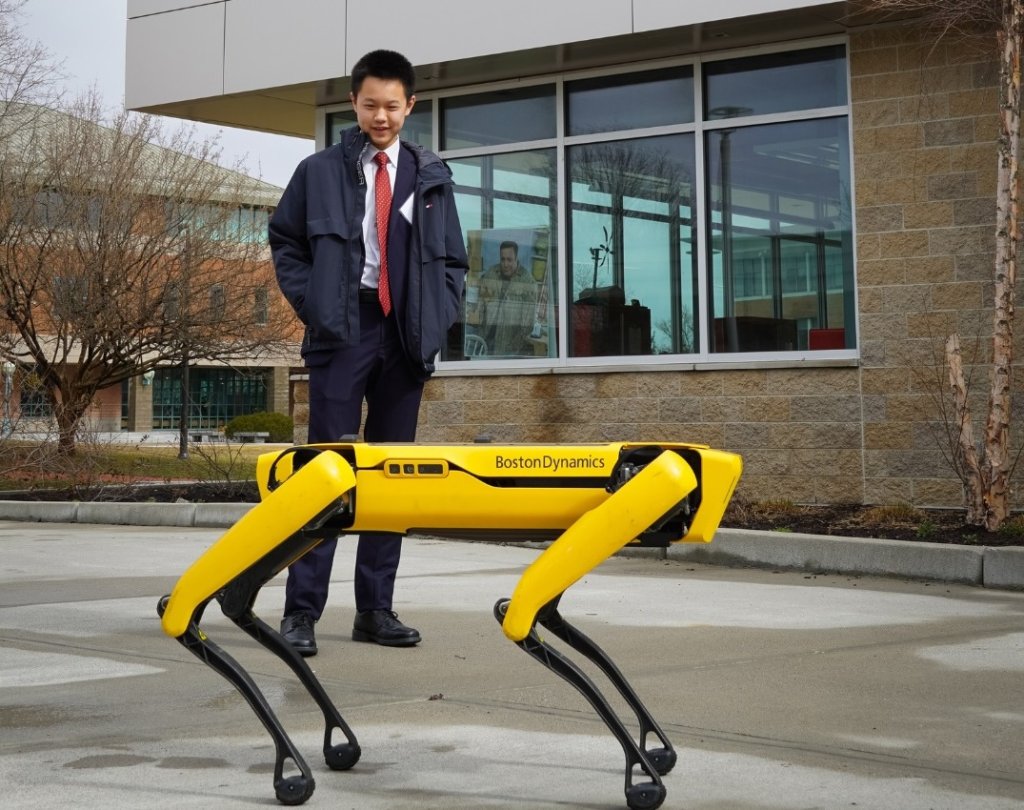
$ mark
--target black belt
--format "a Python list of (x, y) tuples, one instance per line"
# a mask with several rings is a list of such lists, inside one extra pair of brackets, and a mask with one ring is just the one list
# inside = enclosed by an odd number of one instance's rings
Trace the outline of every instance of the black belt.
[(377, 288), (359, 288), (358, 294), (360, 303), (379, 303), (379, 294)]

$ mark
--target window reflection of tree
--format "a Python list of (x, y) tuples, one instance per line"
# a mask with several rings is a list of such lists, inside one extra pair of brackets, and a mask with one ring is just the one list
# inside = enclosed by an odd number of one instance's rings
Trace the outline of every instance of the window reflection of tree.
[[(670, 339), (670, 353), (690, 352), (693, 347), (693, 317), (683, 300), (683, 273), (688, 272), (693, 282), (693, 260), (684, 268), (682, 247), (685, 240), (692, 239), (694, 223), (691, 218), (682, 216), (683, 208), (694, 211), (691, 136), (667, 136), (630, 141), (593, 144), (569, 147), (570, 184), (577, 184), (591, 192), (608, 196), (607, 204), (571, 199), (573, 213), (587, 212), (608, 217), (611, 225), (606, 245), (609, 249), (611, 285), (626, 290), (627, 274), (625, 244), (625, 223), (627, 218), (643, 219), (666, 225), (668, 229), (669, 273), (668, 299), (670, 318), (668, 322), (663, 319), (652, 328), (651, 347), (661, 344), (658, 336), (667, 334)], [(666, 213), (661, 214), (626, 206), (631, 199), (665, 204)], [(592, 245), (574, 245), (582, 236), (572, 233), (570, 256), (583, 255)], [(587, 286), (577, 273), (573, 276), (573, 299)]]
[[(719, 130), (711, 134), (707, 149), (712, 208), (719, 212), (720, 220), (710, 219), (712, 243), (721, 245), (721, 263), (717, 266), (723, 299), (714, 305), (715, 316), (724, 316), (726, 329), (735, 328), (737, 318), (758, 317), (790, 322), (807, 322), (813, 327), (840, 326), (850, 322), (846, 310), (853, 298), (843, 290), (848, 282), (835, 283), (835, 278), (849, 279), (849, 188), (842, 178), (845, 119), (824, 119), (814, 122), (798, 122)], [(748, 348), (735, 332), (727, 332), (724, 346), (714, 346), (717, 351), (740, 351)]]
[[(488, 155), (477, 158), (456, 159), (450, 162), (470, 166), (474, 164), (479, 172), (479, 186), (457, 185), (457, 194), (478, 198), (480, 209), (479, 228), (488, 229), (498, 227), (548, 227), (554, 231), (556, 225), (554, 204), (555, 196), (555, 150), (547, 149), (513, 154)], [(496, 203), (505, 202), (544, 209), (548, 215), (545, 221), (510, 222), (501, 220), (495, 214)], [(544, 192), (535, 194), (515, 188), (515, 183), (509, 181), (518, 177), (544, 180)], [(504, 178), (505, 182), (495, 182), (500, 178)]]

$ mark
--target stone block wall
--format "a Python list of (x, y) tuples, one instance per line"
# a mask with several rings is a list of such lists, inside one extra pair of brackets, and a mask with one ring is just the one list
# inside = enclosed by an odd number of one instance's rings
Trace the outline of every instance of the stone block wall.
[[(947, 427), (956, 429), (953, 418), (942, 414), (949, 403), (941, 350), (948, 334), (960, 333), (967, 358), (983, 362), (990, 354), (992, 282), (994, 272), (996, 160), (998, 128), (998, 73), (994, 37), (970, 41), (953, 36), (936, 44), (935, 32), (910, 24), (874, 28), (854, 33), (850, 42), (858, 286), (864, 408), (864, 500), (873, 503), (898, 502), (961, 506), (962, 486), (951, 470)], [(988, 367), (974, 365), (971, 386), (978, 428), (987, 393)], [(1017, 395), (1017, 425), (1024, 413)]]
[(745, 466), (741, 495), (756, 500), (787, 498), (796, 502), (859, 501), (862, 495), (860, 396), (856, 368), (819, 368), (812, 372), (789, 369), (753, 369), (730, 371), (666, 371), (525, 376), (436, 377), (426, 385), (418, 439), (427, 442), (465, 442), (485, 434), (500, 442), (567, 442), (667, 440), (701, 443), (743, 453)]

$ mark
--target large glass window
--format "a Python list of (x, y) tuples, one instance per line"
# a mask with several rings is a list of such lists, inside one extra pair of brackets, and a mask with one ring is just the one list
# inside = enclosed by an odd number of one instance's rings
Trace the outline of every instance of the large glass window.
[(570, 227), (571, 304), (569, 314), (569, 357), (691, 353), (696, 347), (696, 257), (694, 249), (694, 138), (689, 134), (573, 146), (567, 150)]
[(558, 298), (555, 259), (556, 210), (555, 149), (546, 149), (448, 160), (457, 184), (456, 201), (467, 242), (469, 264), (462, 320), (450, 334), (443, 360), (470, 360), (557, 357), (556, 309)]
[(568, 82), (566, 86), (566, 130), (568, 135), (579, 135), (646, 128), (692, 122), (694, 117), (693, 71), (691, 65), (677, 68), (626, 74), (610, 77), (591, 78)]
[[(600, 365), (649, 366), (676, 358), (696, 363), (786, 353), (794, 360), (813, 352), (841, 352), (856, 348), (847, 46), (819, 43), (806, 47), (734, 57), (701, 56), (657, 66), (541, 78), (538, 84), (433, 91), (418, 102), (402, 136), (436, 148), (451, 170), (470, 263), (462, 313), (438, 359), (450, 367), (535, 368)], [(327, 116), (327, 141), (332, 143), (354, 116), (341, 110)]]
[(706, 151), (709, 193), (708, 240), (712, 287), (710, 338), (712, 352), (788, 351), (852, 346), (852, 326), (851, 227), (849, 212), (849, 150), (846, 118), (832, 118), (723, 129), (708, 133)]
[(441, 105), (441, 148), (447, 150), (550, 139), (556, 136), (556, 109), (554, 84), (537, 87), (518, 88), (457, 97), (444, 100)]
[[(261, 368), (244, 373), (229, 369), (209, 368), (189, 368), (189, 386), (188, 428), (221, 429), (236, 416), (267, 410), (267, 372)], [(153, 383), (153, 429), (174, 429), (180, 427), (182, 378), (181, 368), (158, 368)]]
[(705, 88), (704, 95), (707, 120), (717, 120), (755, 114), (770, 114), (842, 106), (847, 103), (847, 89), (845, 47), (837, 46), (711, 62), (704, 66)]

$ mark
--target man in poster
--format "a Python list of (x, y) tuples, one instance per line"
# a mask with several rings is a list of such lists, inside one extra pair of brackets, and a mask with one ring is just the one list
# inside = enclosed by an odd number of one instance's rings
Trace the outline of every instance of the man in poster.
[(515, 241), (508, 240), (501, 243), (499, 249), (500, 261), (481, 276), (480, 295), (482, 312), (481, 328), (488, 345), (489, 353), (494, 356), (514, 356), (533, 355), (533, 350), (527, 340), (534, 326), (537, 300), (537, 286), (532, 274), (520, 264), (518, 255), (519, 247)]

